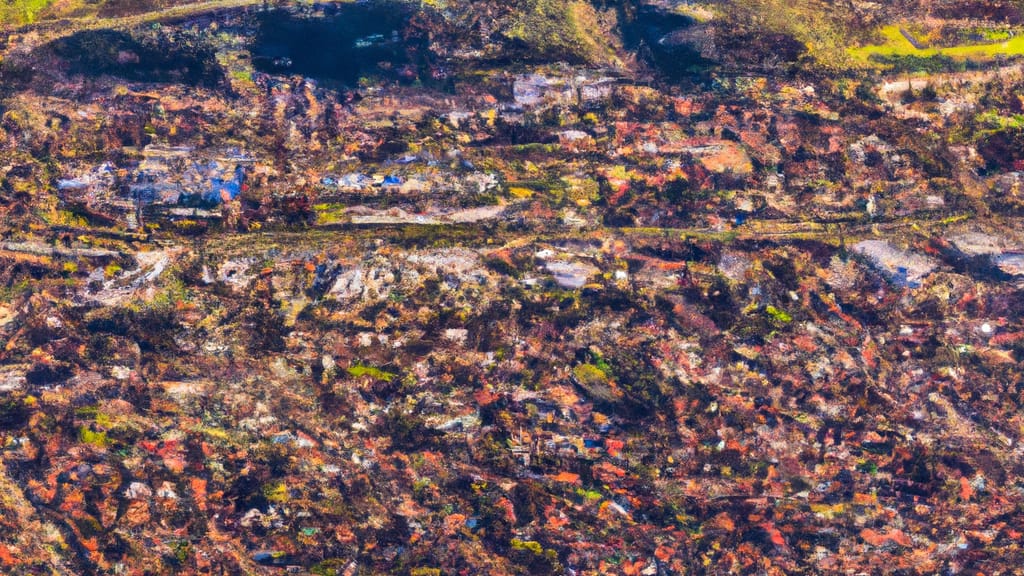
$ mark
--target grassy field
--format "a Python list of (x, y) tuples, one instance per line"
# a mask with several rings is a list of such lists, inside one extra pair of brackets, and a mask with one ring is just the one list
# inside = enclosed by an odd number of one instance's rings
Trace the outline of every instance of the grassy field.
[(0, 25), (21, 25), (33, 23), (36, 19), (40, 12), (49, 6), (53, 0), (9, 0), (5, 2), (0, 2)]
[[(879, 32), (884, 41), (880, 44), (849, 48), (848, 52), (852, 60), (866, 65), (873, 64), (878, 65), (878, 61), (890, 58), (906, 57), (923, 58), (943, 57), (961, 60), (989, 60), (998, 56), (1013, 56), (1024, 55), (1024, 34), (1013, 35), (1000, 35), (1005, 40), (975, 44), (965, 44), (948, 47), (917, 47), (906, 36), (899, 25), (893, 24), (881, 28)], [(993, 34), (994, 39), (1000, 37)]]

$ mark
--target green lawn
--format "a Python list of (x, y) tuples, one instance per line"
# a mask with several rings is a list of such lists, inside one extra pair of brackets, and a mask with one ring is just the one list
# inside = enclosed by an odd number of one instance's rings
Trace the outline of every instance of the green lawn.
[(885, 42), (880, 44), (849, 48), (848, 52), (854, 60), (867, 64), (878, 58), (886, 58), (907, 56), (916, 58), (945, 57), (961, 60), (970, 59), (987, 60), (1001, 55), (1005, 56), (1024, 55), (1024, 34), (1005, 36), (1005, 41), (976, 44), (964, 44), (952, 47), (934, 48), (917, 48), (902, 34), (898, 25), (887, 25), (879, 31)]

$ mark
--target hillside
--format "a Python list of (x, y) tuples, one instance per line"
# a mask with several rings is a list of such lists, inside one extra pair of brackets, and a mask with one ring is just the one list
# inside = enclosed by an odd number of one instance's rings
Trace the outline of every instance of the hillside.
[(1023, 565), (1024, 314), (1024, 21), (1019, 3), (958, 0), (883, 3), (794, 0), (668, 1), (453, 0), (338, 2), (58, 2), (0, 2), (5, 33), (0, 60), (0, 574), (622, 575), (729, 574), (1010, 574)]

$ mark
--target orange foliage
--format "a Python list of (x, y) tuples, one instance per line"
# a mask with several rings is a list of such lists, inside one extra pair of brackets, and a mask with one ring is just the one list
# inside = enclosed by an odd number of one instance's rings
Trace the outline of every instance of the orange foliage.
[(881, 533), (871, 529), (865, 528), (860, 533), (861, 538), (867, 543), (873, 546), (881, 546), (889, 542), (893, 542), (901, 546), (910, 547), (912, 543), (909, 536), (905, 533), (899, 530), (892, 530), (885, 533)]
[(656, 549), (654, 554), (657, 559), (662, 562), (666, 562), (675, 554), (675, 550), (668, 546), (662, 545)]
[(17, 560), (13, 555), (10, 549), (4, 544), (0, 542), (0, 562), (4, 565), (14, 565), (19, 564)]
[(553, 481), (560, 482), (571, 484), (580, 484), (580, 478), (578, 474), (567, 472), (562, 472), (552, 477)]

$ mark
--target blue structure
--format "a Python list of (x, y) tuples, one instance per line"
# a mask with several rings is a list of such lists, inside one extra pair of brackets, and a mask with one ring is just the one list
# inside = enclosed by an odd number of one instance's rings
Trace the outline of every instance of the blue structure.
[(208, 154), (196, 154), (189, 149), (159, 149), (146, 150), (146, 157), (130, 181), (128, 188), (132, 198), (140, 208), (149, 206), (211, 208), (235, 199), (245, 190), (246, 178), (245, 166), (252, 160), (237, 153), (231, 153), (218, 157), (212, 157)]

